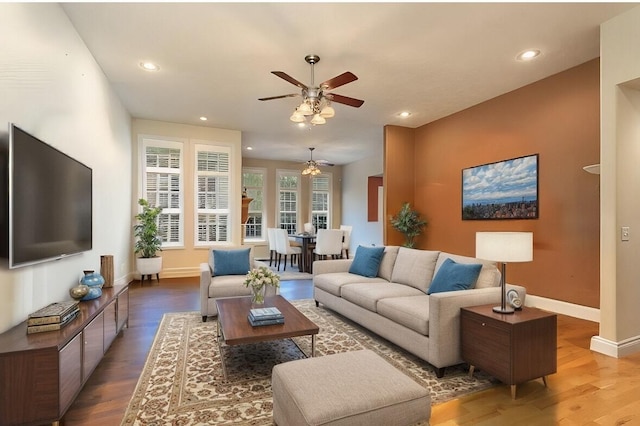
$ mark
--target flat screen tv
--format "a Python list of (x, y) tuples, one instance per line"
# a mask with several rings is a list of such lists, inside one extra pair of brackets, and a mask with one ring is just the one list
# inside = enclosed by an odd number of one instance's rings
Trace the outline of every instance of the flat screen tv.
[(8, 249), (9, 267), (14, 268), (62, 258), (92, 249), (92, 169), (19, 128), (13, 123), (9, 127), (8, 174), (8, 190), (9, 224)]

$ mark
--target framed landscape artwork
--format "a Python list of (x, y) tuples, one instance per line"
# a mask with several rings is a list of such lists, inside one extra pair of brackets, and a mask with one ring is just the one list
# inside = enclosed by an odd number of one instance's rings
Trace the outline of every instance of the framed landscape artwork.
[(462, 174), (462, 220), (468, 220), (538, 219), (538, 154), (526, 156), (463, 169)]

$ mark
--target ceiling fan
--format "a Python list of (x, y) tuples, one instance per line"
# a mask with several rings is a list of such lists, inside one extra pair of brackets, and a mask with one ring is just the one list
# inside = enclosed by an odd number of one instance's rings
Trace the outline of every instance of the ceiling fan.
[(334, 164), (329, 162), (325, 160), (313, 160), (313, 152), (315, 148), (310, 147), (310, 160), (305, 162), (306, 167), (302, 172), (303, 175), (316, 175), (322, 173), (318, 166), (334, 166)]
[(307, 55), (304, 60), (311, 65), (311, 82), (310, 86), (305, 85), (282, 71), (272, 71), (273, 74), (298, 87), (301, 89), (301, 93), (293, 93), (284, 95), (262, 98), (258, 100), (264, 101), (284, 98), (302, 96), (303, 100), (301, 104), (296, 108), (290, 119), (295, 122), (304, 122), (307, 116), (313, 116), (311, 124), (324, 124), (327, 118), (332, 118), (336, 113), (330, 105), (333, 102), (359, 108), (365, 101), (329, 92), (328, 91), (359, 79), (352, 72), (345, 72), (316, 86), (314, 82), (314, 65), (320, 61), (320, 57), (316, 55)]

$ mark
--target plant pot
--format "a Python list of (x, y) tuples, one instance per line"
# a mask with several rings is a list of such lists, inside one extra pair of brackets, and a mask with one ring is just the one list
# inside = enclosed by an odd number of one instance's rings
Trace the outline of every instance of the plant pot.
[(157, 256), (152, 258), (136, 258), (136, 265), (137, 269), (141, 276), (159, 274), (162, 269), (162, 256)]

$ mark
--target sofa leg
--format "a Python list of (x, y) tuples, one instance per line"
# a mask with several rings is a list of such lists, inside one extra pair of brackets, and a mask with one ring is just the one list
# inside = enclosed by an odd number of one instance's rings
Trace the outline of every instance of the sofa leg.
[(207, 321), (207, 316), (203, 315), (202, 317), (202, 321), (205, 322)]
[(436, 368), (434, 367), (437, 379), (438, 378), (442, 378), (444, 375), (445, 369), (444, 367), (440, 368)]

